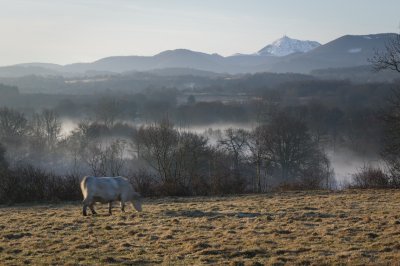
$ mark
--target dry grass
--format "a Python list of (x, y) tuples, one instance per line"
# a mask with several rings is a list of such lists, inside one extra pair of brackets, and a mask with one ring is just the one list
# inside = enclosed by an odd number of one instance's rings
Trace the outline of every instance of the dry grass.
[(81, 208), (79, 204), (21, 206), (0, 208), (0, 264), (11, 265), (29, 264), (76, 265), (96, 265), (111, 264), (144, 265), (160, 264), (169, 265), (200, 265), (204, 264), (253, 265), (273, 264), (278, 265), (325, 265), (338, 264), (361, 265), (396, 265), (400, 260), (400, 191), (388, 190), (373, 190), (369, 191), (349, 191), (337, 193), (319, 192), (280, 193), (267, 195), (211, 198), (178, 198), (146, 201), (143, 213), (133, 213), (131, 209), (123, 215), (116, 207), (113, 216), (107, 216), (107, 205), (98, 206), (99, 216), (81, 217)]

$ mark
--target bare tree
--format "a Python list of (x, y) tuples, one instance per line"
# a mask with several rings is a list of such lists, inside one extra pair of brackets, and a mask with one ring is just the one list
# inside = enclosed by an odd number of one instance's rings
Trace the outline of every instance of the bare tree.
[(284, 112), (279, 112), (272, 120), (270, 124), (263, 129), (264, 132), (263, 141), (265, 152), (265, 158), (269, 161), (271, 166), (278, 175), (282, 183), (290, 183), (295, 182), (308, 188), (319, 188), (325, 177), (326, 166), (329, 161), (323, 151), (318, 147), (318, 143), (313, 139), (309, 133), (305, 123)]
[(46, 109), (42, 111), (42, 115), (44, 130), (45, 137), (48, 145), (50, 148), (54, 148), (54, 146), (57, 142), (60, 136), (61, 128), (61, 124), (59, 120), (58, 115), (54, 110)]
[[(382, 116), (384, 123), (384, 135), (383, 146), (381, 154), (387, 164), (394, 183), (400, 184), (400, 109), (400, 92), (399, 88), (394, 89), (392, 94), (388, 101), (388, 106)], [(389, 70), (395, 71), (400, 73), (400, 34), (396, 34), (396, 36), (388, 41), (384, 51), (376, 51), (374, 57), (368, 60), (373, 64), (373, 66), (376, 71)]]
[(175, 174), (173, 173), (174, 159), (179, 138), (178, 133), (173, 128), (172, 124), (168, 121), (164, 120), (159, 124), (155, 124), (148, 126), (142, 126), (137, 132), (136, 136), (134, 137), (134, 141), (138, 149), (137, 152), (139, 158), (143, 159), (154, 169), (159, 173), (163, 182), (171, 182)]
[(76, 129), (70, 133), (72, 134), (62, 141), (60, 146), (64, 146), (70, 154), (73, 166), (73, 173), (79, 173), (82, 165), (88, 167), (93, 176), (103, 176), (108, 175), (115, 176), (123, 174), (124, 167), (127, 159), (125, 156), (127, 145), (125, 139), (113, 138), (103, 138), (96, 127), (98, 124), (87, 121), (81, 121)]
[(256, 169), (256, 179), (254, 183), (253, 181), (253, 189), (259, 193), (262, 191), (261, 175), (262, 166), (265, 160), (264, 141), (264, 132), (265, 126), (259, 126), (252, 131), (249, 136), (247, 144), (249, 148), (250, 154), (250, 159), (251, 163), (255, 165)]
[(126, 144), (125, 140), (118, 139), (114, 141), (110, 144), (110, 145), (106, 150), (106, 158), (108, 169), (109, 172), (111, 176), (117, 176), (121, 175), (125, 162), (124, 157), (124, 155)]
[(173, 128), (172, 124), (167, 119), (160, 123), (147, 126), (142, 126), (134, 137), (134, 140), (137, 151), (138, 157), (143, 160), (158, 173), (164, 192), (171, 194), (181, 195), (196, 194), (200, 189), (204, 195), (204, 189), (206, 181), (205, 180), (209, 169), (208, 164), (211, 151), (207, 144), (209, 139), (189, 132), (181, 132)]
[(87, 146), (83, 155), (82, 158), (84, 161), (89, 167), (92, 173), (92, 175), (97, 176), (106, 176), (107, 172), (106, 165), (106, 161), (105, 159), (106, 155), (103, 147), (101, 143), (99, 142), (92, 142)]
[(384, 123), (384, 127), (383, 146), (381, 152), (383, 158), (389, 167), (389, 171), (392, 177), (400, 184), (400, 90), (393, 90), (392, 96), (389, 100), (388, 106), (384, 112), (382, 116)]
[(87, 164), (91, 171), (94, 176), (104, 176), (108, 175), (113, 176), (117, 176), (121, 174), (125, 163), (124, 156), (125, 146), (125, 142), (121, 140), (114, 140), (109, 146), (99, 141), (93, 141), (86, 147), (82, 156), (83, 161)]
[(203, 190), (204, 185), (206, 182), (204, 179), (207, 174), (208, 166), (209, 159), (211, 151), (208, 145), (208, 139), (202, 136), (197, 135), (189, 132), (179, 132), (179, 142), (175, 160), (176, 164), (176, 168), (179, 172), (180, 180), (184, 186), (190, 194), (196, 194), (196, 191)]
[(395, 71), (400, 72), (400, 34), (395, 34), (397, 35), (387, 41), (385, 46), (385, 50), (383, 51), (376, 50), (375, 55), (371, 58), (369, 60), (373, 65), (373, 66), (376, 71), (386, 70), (391, 70)]
[(223, 138), (218, 141), (220, 147), (231, 155), (233, 160), (232, 162), (233, 172), (235, 179), (238, 185), (242, 182), (240, 181), (241, 174), (240, 167), (244, 157), (245, 157), (246, 150), (248, 147), (247, 143), (249, 135), (249, 132), (243, 129), (234, 129), (230, 128), (225, 130)]
[(4, 107), (5, 108), (0, 108), (0, 137), (5, 138), (10, 138), (23, 136), (26, 133), (27, 129), (27, 120), (24, 115), (24, 114), (15, 110)]
[(44, 123), (42, 117), (39, 113), (34, 113), (31, 118), (29, 122), (29, 126), (31, 141), (32, 148), (37, 151), (42, 150), (46, 147), (46, 139), (44, 135)]
[(57, 143), (60, 137), (61, 127), (61, 123), (59, 120), (57, 113), (53, 110), (48, 109), (44, 109), (40, 114), (35, 113), (30, 121), (30, 133), (34, 143), (35, 147), (42, 148), (46, 145), (49, 149), (53, 149)]

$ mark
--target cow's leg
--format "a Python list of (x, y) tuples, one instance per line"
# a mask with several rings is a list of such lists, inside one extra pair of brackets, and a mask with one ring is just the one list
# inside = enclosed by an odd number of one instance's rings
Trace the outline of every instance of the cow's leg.
[(83, 216), (87, 216), (87, 207), (89, 207), (85, 204), (83, 204)]
[(90, 201), (87, 197), (82, 201), (83, 205), (83, 209), (82, 210), (83, 216), (87, 216), (87, 207), (90, 206)]
[(125, 202), (123, 201), (121, 201), (121, 211), (124, 212), (125, 212)]
[(94, 204), (93, 203), (89, 205), (89, 207), (93, 215), (97, 214), (97, 213), (94, 208)]
[(112, 203), (110, 200), (109, 205), (109, 215), (112, 215)]

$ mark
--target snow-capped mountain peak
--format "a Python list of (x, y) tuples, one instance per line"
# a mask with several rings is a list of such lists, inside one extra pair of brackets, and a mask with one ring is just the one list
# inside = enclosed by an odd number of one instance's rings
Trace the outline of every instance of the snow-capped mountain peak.
[(321, 44), (315, 41), (304, 41), (290, 38), (286, 35), (281, 38), (268, 45), (260, 50), (257, 54), (260, 55), (285, 56), (294, 53), (304, 53), (309, 51), (321, 45)]

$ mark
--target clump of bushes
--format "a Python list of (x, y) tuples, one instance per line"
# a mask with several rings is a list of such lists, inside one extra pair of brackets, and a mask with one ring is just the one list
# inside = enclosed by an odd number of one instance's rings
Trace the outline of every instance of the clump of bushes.
[(353, 174), (352, 179), (352, 183), (350, 184), (350, 188), (366, 189), (370, 189), (389, 188), (393, 187), (393, 183), (389, 174), (385, 173), (385, 171), (378, 167), (374, 167), (368, 165), (360, 169), (357, 173)]
[(22, 165), (24, 166), (19, 166), (15, 169), (4, 169), (0, 173), (0, 204), (27, 202), (48, 201), (65, 201), (80, 200), (82, 197), (79, 187), (79, 177), (73, 175), (59, 176), (34, 167), (30, 165)]

